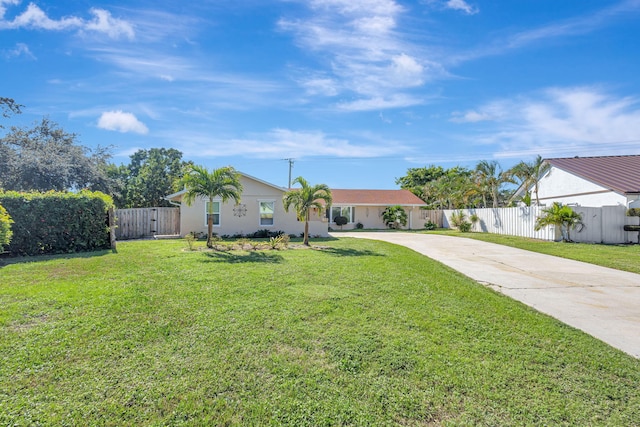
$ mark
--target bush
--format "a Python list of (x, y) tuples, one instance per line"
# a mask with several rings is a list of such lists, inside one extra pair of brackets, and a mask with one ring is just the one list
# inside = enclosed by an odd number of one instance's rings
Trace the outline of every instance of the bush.
[(13, 221), (10, 216), (2, 205), (0, 205), (0, 253), (4, 251), (4, 247), (10, 244), (12, 236), (11, 225)]
[(398, 229), (402, 226), (406, 226), (407, 222), (407, 215), (405, 211), (400, 205), (394, 205), (386, 208), (382, 215), (385, 224), (391, 229)]
[(356, 229), (363, 229), (364, 227), (364, 226), (359, 220), (356, 224)]
[(110, 248), (111, 244), (108, 223), (108, 209), (113, 206), (112, 198), (100, 192), (83, 191), (76, 193), (61, 192), (31, 193), (12, 192), (0, 193), (0, 202), (14, 221), (12, 229), (13, 237), (6, 249), (13, 255), (34, 255), (79, 252)]
[(343, 216), (336, 216), (334, 219), (335, 224), (339, 226), (342, 230), (342, 226), (348, 223), (348, 218)]
[(437, 224), (431, 221), (432, 220), (427, 220), (429, 221), (425, 222), (424, 228), (427, 230), (434, 230), (437, 228)]
[(472, 226), (471, 222), (467, 221), (466, 215), (463, 211), (459, 210), (452, 213), (450, 219), (452, 225), (462, 232), (469, 232)]

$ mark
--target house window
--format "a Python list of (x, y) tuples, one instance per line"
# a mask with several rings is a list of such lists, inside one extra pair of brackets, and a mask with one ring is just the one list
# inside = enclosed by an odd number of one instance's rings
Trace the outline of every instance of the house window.
[(274, 224), (274, 205), (275, 207), (274, 201), (260, 201), (259, 204), (259, 216), (260, 214), (259, 223), (262, 226), (270, 226)]
[(220, 226), (220, 203), (221, 202), (217, 201), (212, 202), (212, 207), (211, 214), (208, 213), (210, 212), (209, 208), (210, 202), (206, 200), (205, 205), (205, 225), (208, 225), (209, 215), (213, 216), (213, 225), (216, 226)]
[(346, 217), (348, 221), (347, 223), (353, 223), (354, 221), (355, 208), (352, 206), (333, 206), (330, 210), (330, 217), (328, 221), (333, 222), (336, 217), (341, 216)]

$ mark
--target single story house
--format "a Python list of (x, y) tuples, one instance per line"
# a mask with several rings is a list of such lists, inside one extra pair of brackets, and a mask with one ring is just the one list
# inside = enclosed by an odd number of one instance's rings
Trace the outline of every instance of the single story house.
[[(549, 164), (551, 168), (538, 180), (538, 198), (541, 206), (548, 206), (555, 202), (571, 205), (594, 207), (618, 205), (628, 207), (630, 203), (640, 199), (640, 155), (622, 155), (618, 156), (580, 157), (544, 159), (544, 163)], [(529, 188), (520, 187), (516, 192), (516, 196), (521, 196), (530, 190), (532, 199), (536, 203), (533, 185)]]
[[(214, 199), (214, 233), (220, 236), (249, 235), (259, 230), (282, 231), (288, 234), (300, 235), (304, 230), (304, 222), (297, 220), (295, 211), (292, 206), (286, 213), (283, 204), (283, 196), (289, 190), (240, 172), (240, 178), (243, 188), (240, 203), (236, 204), (232, 199), (223, 204), (221, 199)], [(381, 213), (389, 206), (400, 205), (405, 209), (408, 219), (406, 228), (410, 229), (423, 228), (425, 221), (424, 212), (420, 208), (426, 205), (423, 201), (408, 190), (356, 190), (332, 189), (332, 204), (323, 215), (313, 214), (309, 224), (309, 236), (328, 236), (329, 227), (338, 228), (333, 221), (336, 216), (345, 216), (349, 222), (342, 229), (354, 229), (359, 222), (365, 228), (376, 229), (386, 229)], [(207, 199), (198, 197), (189, 207), (183, 200), (185, 189), (164, 198), (180, 208), (180, 235), (183, 236), (191, 232), (207, 234)]]
[(426, 207), (425, 202), (408, 190), (375, 190), (353, 189), (332, 189), (332, 206), (325, 212), (330, 227), (338, 229), (338, 227), (334, 222), (334, 218), (338, 216), (346, 217), (348, 221), (341, 229), (355, 229), (358, 223), (362, 224), (363, 228), (372, 229), (383, 229), (387, 228), (383, 221), (382, 214), (387, 207), (398, 205), (402, 207), (407, 214), (407, 229), (419, 229), (424, 228), (425, 218), (422, 208)]
[[(284, 209), (283, 199), (286, 189), (240, 172), (240, 181), (243, 187), (240, 203), (236, 204), (233, 198), (225, 203), (219, 198), (213, 200), (214, 224), (213, 232), (220, 236), (249, 235), (259, 230), (282, 231), (288, 234), (300, 235), (304, 230), (304, 222), (298, 221), (293, 207), (286, 213)], [(208, 199), (198, 198), (189, 206), (182, 199), (187, 190), (183, 190), (165, 197), (165, 199), (180, 207), (180, 235), (183, 236), (191, 232), (207, 234), (207, 211)], [(315, 215), (309, 223), (309, 235), (327, 237), (329, 232), (326, 218)]]

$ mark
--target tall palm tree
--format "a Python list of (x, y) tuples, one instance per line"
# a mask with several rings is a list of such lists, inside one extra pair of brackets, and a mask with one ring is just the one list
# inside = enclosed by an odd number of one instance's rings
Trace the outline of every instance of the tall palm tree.
[(213, 206), (214, 198), (220, 197), (223, 203), (232, 198), (237, 204), (241, 199), (241, 194), (243, 189), (240, 180), (240, 174), (231, 166), (223, 167), (215, 169), (210, 172), (205, 168), (200, 166), (191, 166), (183, 178), (183, 182), (187, 191), (184, 196), (184, 201), (190, 206), (197, 197), (208, 198), (207, 221), (207, 247), (213, 247), (212, 237), (213, 223)]
[(534, 161), (529, 163), (522, 161), (514, 166), (510, 171), (510, 173), (521, 181), (521, 184), (528, 192), (531, 186), (533, 186), (535, 195), (536, 205), (540, 205), (538, 195), (539, 183), (540, 179), (548, 172), (551, 167), (549, 163), (544, 162), (544, 160), (539, 154)]
[(476, 183), (478, 186), (483, 199), (483, 203), (486, 208), (487, 204), (487, 196), (490, 196), (492, 201), (492, 208), (498, 208), (500, 187), (507, 182), (514, 182), (509, 172), (503, 171), (497, 161), (491, 161), (483, 160), (476, 165), (475, 174)]
[(297, 215), (298, 220), (305, 221), (303, 244), (309, 247), (309, 222), (311, 210), (314, 208), (321, 212), (331, 204), (332, 200), (331, 191), (327, 185), (323, 184), (319, 184), (312, 186), (302, 177), (298, 177), (293, 181), (293, 185), (297, 183), (301, 185), (301, 189), (293, 189), (285, 193), (283, 200), (284, 208), (288, 213), (290, 207), (293, 206)]

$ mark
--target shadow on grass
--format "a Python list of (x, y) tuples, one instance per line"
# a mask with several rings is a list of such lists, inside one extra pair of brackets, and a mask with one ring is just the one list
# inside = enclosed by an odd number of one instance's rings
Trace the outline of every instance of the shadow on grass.
[(105, 249), (96, 251), (65, 254), (39, 255), (33, 256), (16, 256), (4, 255), (0, 256), (0, 268), (8, 265), (15, 264), (37, 262), (61, 259), (90, 258), (98, 256), (102, 256), (114, 253), (111, 249)]
[(284, 258), (280, 255), (271, 251), (252, 251), (250, 252), (242, 253), (220, 252), (209, 252), (205, 253), (205, 258), (202, 262), (215, 262), (238, 263), (281, 263)]
[(346, 248), (325, 247), (320, 250), (320, 252), (329, 254), (334, 256), (345, 257), (375, 256), (386, 256), (380, 253), (368, 250), (361, 250)]

